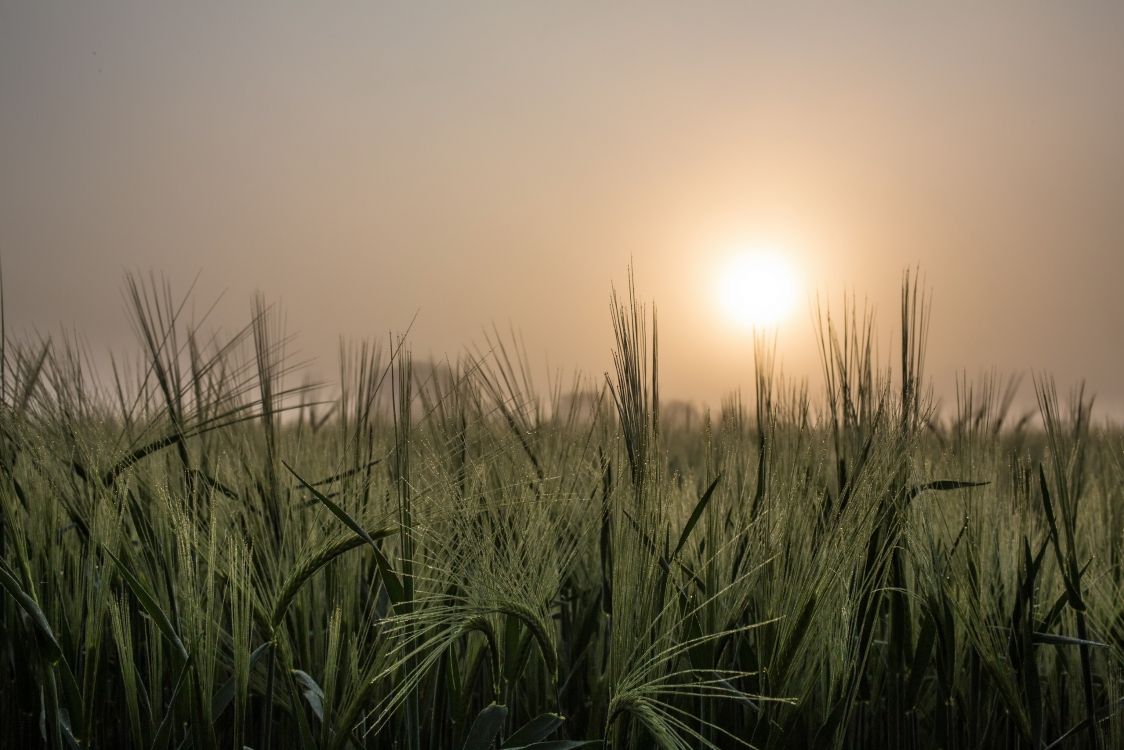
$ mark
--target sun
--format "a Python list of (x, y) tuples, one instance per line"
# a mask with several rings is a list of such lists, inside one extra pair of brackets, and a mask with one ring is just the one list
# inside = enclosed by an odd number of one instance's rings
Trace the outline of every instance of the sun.
[(748, 328), (764, 328), (776, 326), (789, 316), (796, 306), (799, 294), (798, 276), (793, 266), (782, 253), (770, 250), (752, 250), (736, 254), (720, 269), (717, 282), (717, 300), (723, 311), (732, 322)]

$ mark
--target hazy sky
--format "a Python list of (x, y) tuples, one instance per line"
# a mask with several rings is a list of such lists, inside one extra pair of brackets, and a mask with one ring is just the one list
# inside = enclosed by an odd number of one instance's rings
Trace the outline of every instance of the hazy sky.
[[(928, 371), (947, 396), (957, 370), (1051, 371), (1065, 387), (1084, 376), (1106, 406), (1124, 404), (1124, 3), (816, 4), (790, 3), (57, 3), (0, 1), (0, 242), (9, 326), (19, 332), (77, 326), (93, 348), (127, 349), (132, 336), (119, 294), (125, 269), (164, 272), (182, 290), (200, 270), (198, 308), (227, 291), (213, 319), (228, 330), (246, 321), (255, 288), (283, 305), (299, 350), (333, 373), (337, 337), (386, 336), (420, 314), (411, 338), (416, 354), (457, 353), (493, 322), (522, 330), (531, 358), (599, 374), (611, 366), (607, 295), (634, 258), (641, 293), (659, 304), (665, 392), (712, 402), (734, 386), (752, 384), (750, 337), (724, 319), (712, 300), (719, 260), (736, 245), (768, 242), (789, 254), (804, 276), (804, 293), (856, 291), (877, 305), (889, 355), (901, 271), (919, 263), (935, 296)], [(816, 369), (810, 316), (803, 308), (781, 327), (779, 353), (790, 373)]]

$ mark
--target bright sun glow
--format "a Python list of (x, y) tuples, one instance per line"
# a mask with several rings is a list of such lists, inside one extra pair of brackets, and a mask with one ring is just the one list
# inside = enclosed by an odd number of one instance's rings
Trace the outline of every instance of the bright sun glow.
[(737, 324), (747, 327), (766, 327), (778, 325), (791, 313), (797, 303), (799, 286), (797, 276), (792, 266), (781, 254), (773, 252), (746, 252), (732, 258), (720, 271), (717, 292), (717, 299), (727, 316)]

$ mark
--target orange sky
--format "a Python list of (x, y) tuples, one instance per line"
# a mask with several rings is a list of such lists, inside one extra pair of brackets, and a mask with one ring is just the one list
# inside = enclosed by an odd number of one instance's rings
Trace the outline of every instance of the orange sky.
[[(95, 348), (126, 348), (131, 337), (119, 290), (124, 269), (156, 270), (184, 288), (200, 270), (199, 308), (226, 289), (214, 320), (229, 329), (246, 321), (254, 288), (283, 304), (299, 350), (332, 374), (337, 335), (384, 337), (420, 312), (412, 337), (416, 354), (457, 353), (493, 322), (521, 329), (533, 359), (599, 374), (610, 367), (609, 287), (634, 259), (641, 293), (659, 304), (665, 393), (714, 403), (732, 387), (751, 385), (751, 342), (719, 314), (713, 300), (715, 265), (731, 245), (765, 241), (790, 252), (808, 291), (866, 293), (881, 312), (888, 357), (901, 271), (919, 263), (935, 296), (929, 367), (938, 391), (950, 398), (957, 370), (1051, 371), (1064, 388), (1085, 376), (1105, 407), (1124, 415), (1124, 84), (1124, 4), (1112, 3), (863, 4), (627, 3), (186, 4), (158, 10), (145, 3), (2, 3), (0, 7), (0, 240), (9, 328), (19, 333), (75, 325)], [(809, 316), (803, 308), (781, 327), (779, 353), (787, 371), (800, 375), (817, 368)]]

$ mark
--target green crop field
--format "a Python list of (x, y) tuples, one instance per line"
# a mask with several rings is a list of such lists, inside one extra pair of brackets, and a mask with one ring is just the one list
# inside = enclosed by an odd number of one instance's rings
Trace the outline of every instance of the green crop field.
[(1033, 378), (1040, 412), (1025, 420), (1009, 408), (1016, 381), (961, 382), (955, 404), (938, 416), (923, 375), (928, 301), (907, 274), (892, 358), (876, 362), (871, 320), (861, 309), (822, 310), (819, 327), (824, 387), (815, 391), (776, 376), (769, 347), (758, 341), (755, 391), (688, 425), (660, 415), (657, 321), (631, 288), (610, 300), (616, 344), (608, 374), (535, 391), (520, 347), (494, 336), (483, 353), (435, 366), (412, 362), (405, 340), (342, 347), (338, 380), (313, 389), (286, 353), (279, 315), (259, 300), (247, 328), (219, 341), (184, 323), (182, 299), (156, 281), (130, 278), (125, 291), (143, 356), (94, 373), (77, 339), (4, 340), (0, 424), (0, 746), (75, 748), (580, 748), (1124, 748), (1124, 433), (1092, 419), (1090, 397)]

